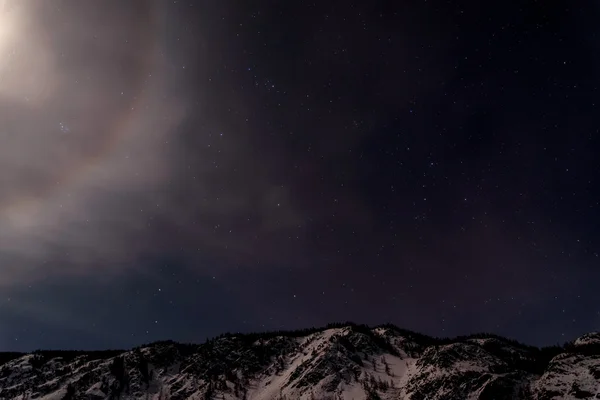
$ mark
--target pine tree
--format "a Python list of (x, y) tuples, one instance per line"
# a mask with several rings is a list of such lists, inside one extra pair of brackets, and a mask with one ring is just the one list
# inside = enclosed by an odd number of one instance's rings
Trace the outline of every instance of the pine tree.
[(393, 376), (388, 363), (384, 356), (382, 356), (381, 360), (384, 366), (386, 374), (389, 376)]
[(75, 390), (72, 384), (70, 382), (67, 386), (65, 394), (62, 399), (63, 400), (70, 400), (74, 399), (75, 394)]

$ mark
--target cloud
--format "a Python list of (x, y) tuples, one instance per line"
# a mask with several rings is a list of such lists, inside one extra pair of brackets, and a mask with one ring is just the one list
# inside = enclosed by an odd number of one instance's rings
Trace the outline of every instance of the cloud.
[(153, 203), (147, 194), (159, 190), (168, 181), (170, 169), (164, 143), (185, 117), (185, 106), (170, 89), (171, 82), (164, 76), (165, 60), (160, 57), (160, 25), (152, 1), (142, 7), (115, 2), (105, 2), (101, 7), (76, 2), (62, 3), (63, 7), (30, 1), (4, 2), (0, 10), (0, 76), (0, 142), (0, 285), (7, 285), (19, 280), (61, 272), (88, 273), (100, 264), (107, 268), (119, 266), (135, 257), (144, 247), (144, 231)]
[[(275, 175), (271, 159), (259, 153), (251, 138), (254, 127), (236, 122), (223, 113), (223, 94), (198, 79), (208, 67), (201, 65), (208, 52), (186, 59), (189, 46), (166, 32), (163, 7), (152, 1), (126, 3), (111, 0), (101, 4), (66, 1), (59, 6), (32, 1), (6, 3), (0, 12), (0, 74), (0, 122), (0, 288), (50, 276), (112, 276), (129, 272), (150, 273), (139, 259), (185, 250), (198, 272), (203, 270), (193, 259), (218, 255), (234, 263), (271, 247), (272, 242), (258, 244), (257, 240), (282, 237), (304, 223), (304, 217), (296, 205), (293, 190)], [(227, 104), (236, 103), (241, 110), (247, 98), (233, 95), (227, 97)], [(188, 88), (192, 67), (198, 88)], [(285, 252), (285, 246), (275, 252)]]

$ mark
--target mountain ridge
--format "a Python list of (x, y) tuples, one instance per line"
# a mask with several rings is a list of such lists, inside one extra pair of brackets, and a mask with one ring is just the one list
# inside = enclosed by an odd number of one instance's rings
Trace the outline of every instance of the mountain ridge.
[(130, 350), (78, 351), (61, 350), (26, 353), (0, 353), (0, 399), (42, 399), (46, 400), (79, 399), (226, 399), (230, 400), (327, 399), (405, 399), (409, 400), (462, 399), (531, 399), (535, 400), (600, 398), (600, 333), (592, 332), (565, 344), (540, 348), (490, 333), (481, 333), (450, 338), (436, 338), (387, 324), (372, 327), (351, 323), (334, 323), (322, 328), (254, 333), (225, 333), (200, 344), (186, 344), (167, 340), (141, 345)]

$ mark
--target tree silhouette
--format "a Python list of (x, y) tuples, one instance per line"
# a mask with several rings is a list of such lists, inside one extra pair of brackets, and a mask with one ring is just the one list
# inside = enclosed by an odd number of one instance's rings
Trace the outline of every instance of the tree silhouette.
[(66, 388), (66, 390), (65, 394), (62, 398), (62, 400), (73, 400), (75, 397), (76, 392), (72, 384), (70, 383), (69, 383)]

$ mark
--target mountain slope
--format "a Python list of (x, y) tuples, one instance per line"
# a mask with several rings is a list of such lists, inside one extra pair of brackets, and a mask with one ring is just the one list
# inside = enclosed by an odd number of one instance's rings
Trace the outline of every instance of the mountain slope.
[(158, 342), (128, 351), (96, 352), (38, 352), (31, 354), (0, 354), (0, 399), (187, 399), (273, 400), (278, 399), (405, 399), (409, 400), (496, 399), (600, 399), (600, 333), (588, 334), (563, 347), (539, 349), (493, 335), (477, 335), (452, 339), (436, 339), (387, 325), (374, 328), (350, 324), (302, 331), (238, 335), (224, 335), (200, 345), (188, 345), (171, 342)]

